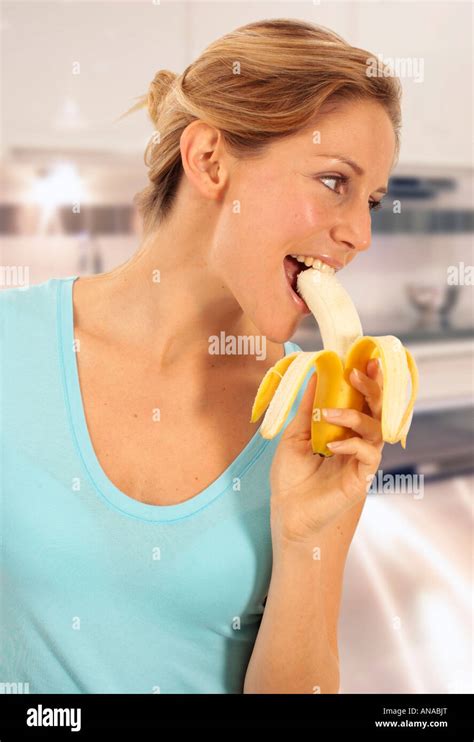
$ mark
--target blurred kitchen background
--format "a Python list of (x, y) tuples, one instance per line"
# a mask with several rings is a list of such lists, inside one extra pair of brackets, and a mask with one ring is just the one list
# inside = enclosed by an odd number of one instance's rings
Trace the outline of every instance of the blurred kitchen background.
[[(152, 129), (144, 111), (115, 121), (146, 89), (158, 68), (181, 71), (211, 40), (244, 23), (263, 18), (294, 16), (330, 27), (352, 43), (387, 58), (423, 60), (423, 74), (402, 76), (404, 123), (401, 154), (382, 210), (373, 215), (373, 243), (340, 277), (359, 309), (365, 334), (396, 334), (413, 353), (420, 369), (420, 394), (406, 448), (386, 445), (381, 467), (383, 475), (407, 475), (413, 492), (389, 492), (383, 484), (369, 494), (348, 558), (340, 625), (341, 693), (471, 693), (472, 686), (472, 497), (474, 476), (473, 393), (473, 260), (472, 11), (471, 2), (172, 2), (4, 2), (2, 9), (2, 176), (0, 188), (0, 242), (1, 288), (42, 282), (50, 278), (107, 271), (127, 260), (139, 247), (140, 227), (131, 197), (147, 183), (143, 153)], [(305, 349), (319, 348), (320, 340), (315, 321), (307, 317), (293, 339)], [(80, 202), (80, 214), (71, 205)]]

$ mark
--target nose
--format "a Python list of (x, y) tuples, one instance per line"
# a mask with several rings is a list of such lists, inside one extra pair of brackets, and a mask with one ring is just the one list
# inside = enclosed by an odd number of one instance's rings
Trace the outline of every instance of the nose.
[(371, 243), (371, 215), (366, 201), (363, 206), (359, 203), (347, 208), (340, 214), (337, 223), (332, 227), (331, 235), (334, 241), (338, 243), (344, 243), (346, 247), (359, 252), (367, 250)]

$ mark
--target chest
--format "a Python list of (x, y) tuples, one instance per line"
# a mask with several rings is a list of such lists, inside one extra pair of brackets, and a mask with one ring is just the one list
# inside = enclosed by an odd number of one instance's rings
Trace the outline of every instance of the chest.
[(81, 350), (77, 357), (82, 400), (90, 439), (100, 465), (113, 484), (129, 497), (154, 505), (171, 505), (190, 499), (211, 484), (232, 462), (256, 433), (258, 425), (249, 422), (251, 408), (260, 375), (249, 374), (209, 372), (205, 378), (191, 380), (181, 373), (159, 375), (152, 370), (123, 358), (96, 356)]

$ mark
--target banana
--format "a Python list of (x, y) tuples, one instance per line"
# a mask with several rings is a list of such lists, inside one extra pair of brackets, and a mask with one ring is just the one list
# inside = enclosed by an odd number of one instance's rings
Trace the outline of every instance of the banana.
[(298, 274), (297, 288), (319, 325), (323, 346), (322, 351), (292, 353), (277, 362), (264, 376), (259, 386), (252, 409), (251, 422), (256, 422), (265, 413), (260, 429), (261, 436), (271, 440), (281, 431), (302, 384), (309, 370), (313, 368), (318, 374), (311, 421), (311, 441), (313, 453), (328, 457), (334, 454), (326, 445), (334, 441), (343, 440), (355, 435), (350, 429), (327, 422), (322, 416), (322, 408), (329, 407), (364, 410), (365, 397), (350, 384), (350, 373), (355, 368), (366, 374), (367, 362), (374, 357), (380, 360), (383, 378), (381, 424), (383, 441), (392, 444), (400, 442), (404, 449), (411, 424), (419, 383), (417, 366), (411, 354), (396, 336), (364, 336), (359, 316), (350, 296), (337, 279), (333, 269), (326, 265), (321, 269), (314, 266)]

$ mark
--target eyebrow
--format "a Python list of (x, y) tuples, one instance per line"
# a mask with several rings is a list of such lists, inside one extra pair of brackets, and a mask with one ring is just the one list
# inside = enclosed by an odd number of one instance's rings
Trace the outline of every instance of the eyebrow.
[[(317, 154), (316, 157), (326, 157), (334, 159), (344, 164), (348, 165), (359, 175), (364, 175), (364, 170), (356, 162), (349, 158), (345, 157), (341, 155), (333, 154), (326, 154), (328, 155)], [(386, 187), (383, 186), (376, 189), (374, 191), (386, 194), (388, 192)]]

